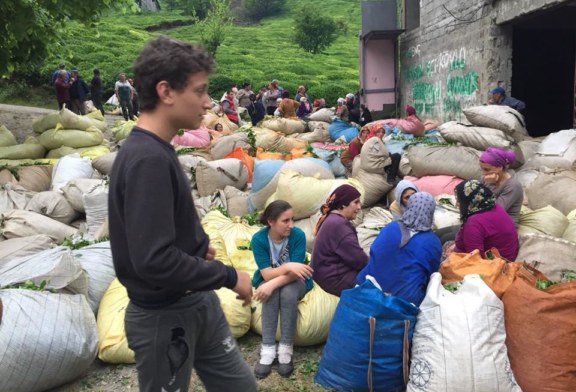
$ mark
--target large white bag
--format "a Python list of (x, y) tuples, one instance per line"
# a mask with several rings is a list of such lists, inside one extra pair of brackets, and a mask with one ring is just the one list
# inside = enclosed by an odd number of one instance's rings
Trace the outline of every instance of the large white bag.
[(18, 210), (12, 210), (3, 216), (1, 228), (0, 230), (2, 235), (7, 238), (15, 238), (32, 236), (38, 234), (46, 234), (56, 242), (60, 243), (66, 238), (70, 238), (79, 232), (76, 228), (69, 226), (55, 220), (32, 211)]
[(54, 191), (43, 191), (45, 192), (40, 192), (33, 196), (26, 205), (25, 209), (29, 211), (33, 211), (53, 219), (57, 221), (68, 225), (78, 217), (78, 214), (67, 200), (62, 193)]
[(86, 274), (88, 279), (87, 300), (93, 312), (97, 313), (100, 302), (107, 289), (116, 276), (114, 268), (111, 250), (109, 241), (91, 245), (72, 251), (72, 254), (82, 267)]
[(59, 159), (57, 164), (54, 167), (52, 175), (52, 190), (57, 191), (71, 180), (78, 178), (90, 178), (94, 170), (90, 159), (86, 157), (82, 158), (79, 154), (70, 154)]
[(108, 215), (108, 185), (103, 183), (98, 186), (93, 188), (88, 192), (83, 195), (83, 202), (86, 215), (86, 220), (88, 228), (87, 237), (91, 239), (95, 237), (96, 233), (105, 221)]
[(57, 246), (49, 236), (43, 234), (33, 235), (34, 236), (16, 238), (5, 240), (0, 242), (0, 265), (13, 259), (30, 256), (50, 248)]
[(564, 130), (550, 134), (541, 142), (536, 153), (523, 167), (526, 168), (541, 170), (542, 167), (555, 170), (559, 169), (566, 170), (571, 170), (576, 168), (576, 129)]
[(91, 365), (96, 357), (98, 340), (95, 320), (84, 295), (57, 294), (19, 289), (0, 290), (0, 301), (4, 307), (0, 328), (0, 391), (13, 392), (42, 392), (69, 382), (83, 375)]
[(70, 181), (61, 188), (61, 191), (75, 210), (81, 213), (85, 213), (86, 212), (84, 204), (83, 196), (88, 193), (106, 184), (102, 179), (78, 178)]
[(4, 287), (8, 285), (19, 284), (30, 280), (38, 286), (45, 280), (45, 288), (59, 291), (71, 294), (88, 294), (88, 280), (86, 275), (80, 264), (74, 257), (69, 248), (60, 246), (55, 248), (42, 251), (34, 255), (17, 258), (5, 263), (0, 266), (0, 287)]
[(522, 392), (516, 382), (510, 366), (505, 343), (506, 336), (503, 304), (477, 274), (465, 276), (462, 284), (454, 294), (443, 288), (441, 273), (435, 272), (431, 277), (426, 296), (421, 305), (413, 336), (410, 375), (407, 392), (442, 391), (509, 392)]
[(13, 209), (24, 209), (28, 203), (34, 195), (34, 193), (26, 190), (26, 189), (20, 186), (8, 183), (0, 186), (0, 214), (5, 213)]
[(517, 142), (524, 140), (528, 135), (523, 116), (517, 111), (507, 106), (493, 105), (471, 107), (463, 110), (463, 112), (469, 122), (476, 126), (492, 128), (500, 130), (508, 134)]
[(442, 136), (447, 142), (454, 143), (460, 143), (461, 145), (483, 151), (490, 147), (510, 148), (510, 147), (514, 140), (512, 137), (500, 130), (491, 128), (470, 126), (453, 121), (451, 121), (442, 125), (438, 128)]
[(576, 171), (566, 171), (556, 175), (542, 173), (524, 190), (528, 199), (528, 204), (531, 209), (538, 209), (550, 205), (557, 209), (564, 214), (568, 214), (572, 210), (576, 209)]
[(409, 148), (407, 155), (414, 176), (419, 177), (434, 175), (450, 175), (467, 180), (480, 178), (482, 174), (479, 165), (479, 160), (481, 152), (470, 147), (454, 146), (414, 146)]
[(219, 160), (207, 162), (199, 162), (196, 168), (196, 180), (198, 192), (201, 197), (212, 195), (215, 191), (224, 189), (227, 185), (232, 186), (238, 189), (245, 189), (248, 182), (248, 171), (246, 165), (238, 159), (234, 158), (228, 158)]
[(352, 177), (361, 183), (365, 191), (363, 199), (363, 205), (366, 207), (371, 207), (384, 197), (393, 187), (393, 185), (387, 182), (387, 179), (383, 169), (381, 173), (368, 172), (361, 168), (361, 157), (356, 157), (353, 162), (352, 167)]

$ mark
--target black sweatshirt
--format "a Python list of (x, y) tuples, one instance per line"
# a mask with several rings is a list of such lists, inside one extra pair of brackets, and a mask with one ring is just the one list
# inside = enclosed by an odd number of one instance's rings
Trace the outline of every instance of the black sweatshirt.
[(140, 128), (135, 127), (119, 151), (112, 168), (109, 192), (109, 225), (112, 255), (117, 277), (127, 289), (130, 300), (135, 304), (144, 308), (160, 308), (174, 303), (189, 291), (205, 291), (225, 287), (233, 288), (237, 280), (236, 270), (217, 261), (205, 261), (209, 240), (202, 227), (194, 206), (189, 183), (180, 165), (173, 147), (157, 136)]

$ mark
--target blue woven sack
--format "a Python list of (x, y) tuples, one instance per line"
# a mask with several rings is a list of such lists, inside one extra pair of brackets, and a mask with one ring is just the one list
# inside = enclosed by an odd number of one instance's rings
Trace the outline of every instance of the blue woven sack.
[(372, 281), (370, 276), (362, 285), (342, 292), (341, 298), (332, 321), (329, 334), (314, 382), (326, 387), (339, 391), (373, 391), (384, 392), (403, 391), (408, 380), (410, 343), (418, 310), (416, 306), (400, 298), (384, 294)]

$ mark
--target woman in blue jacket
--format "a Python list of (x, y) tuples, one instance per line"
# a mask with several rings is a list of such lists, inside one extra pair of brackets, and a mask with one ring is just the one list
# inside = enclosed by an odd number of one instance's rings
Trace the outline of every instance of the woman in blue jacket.
[(358, 274), (357, 281), (361, 285), (365, 280), (367, 275), (373, 276), (384, 291), (419, 306), (424, 299), (430, 275), (438, 270), (440, 263), (442, 250), (440, 241), (436, 235), (431, 231), (435, 207), (435, 201), (431, 194), (424, 192), (417, 192), (411, 196), (401, 219), (390, 223), (383, 228), (371, 247), (369, 261), (366, 267)]
[[(293, 352), (293, 343), (296, 327), (298, 302), (312, 287), (312, 268), (305, 264), (306, 252), (306, 238), (304, 232), (294, 225), (292, 207), (287, 201), (277, 200), (267, 206), (261, 218), (261, 223), (265, 226), (252, 237), (251, 246), (258, 269), (253, 276), (253, 286), (256, 288), (254, 298), (262, 302), (262, 343), (260, 359), (254, 369), (255, 377), (264, 378), (270, 374), (273, 362), (278, 353), (278, 373), (284, 377), (289, 377), (293, 370), (292, 356)], [(275, 337), (278, 325), (278, 316), (280, 316), (280, 342), (276, 353)]]

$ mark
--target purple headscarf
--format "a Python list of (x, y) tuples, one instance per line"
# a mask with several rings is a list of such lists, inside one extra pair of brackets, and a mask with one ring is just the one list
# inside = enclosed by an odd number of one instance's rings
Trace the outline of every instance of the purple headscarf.
[(480, 155), (480, 162), (488, 164), (492, 166), (504, 168), (515, 162), (516, 158), (514, 152), (494, 147), (490, 147)]

